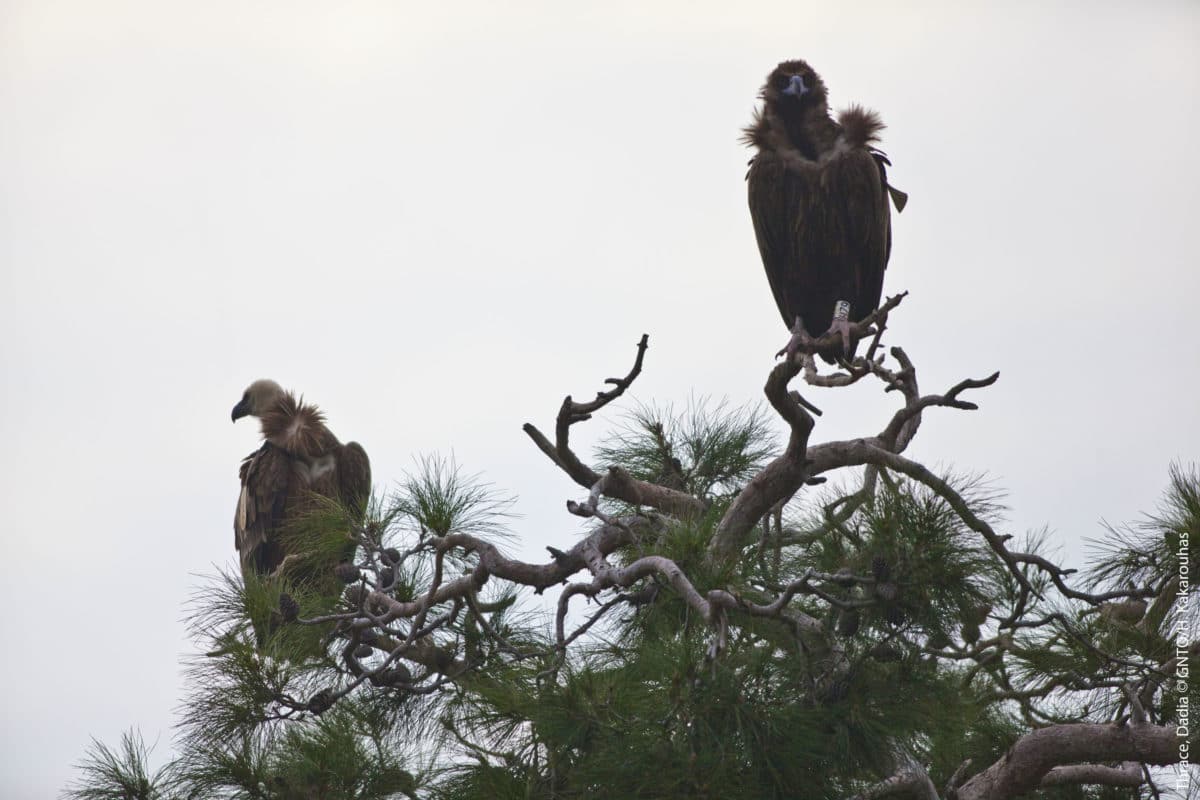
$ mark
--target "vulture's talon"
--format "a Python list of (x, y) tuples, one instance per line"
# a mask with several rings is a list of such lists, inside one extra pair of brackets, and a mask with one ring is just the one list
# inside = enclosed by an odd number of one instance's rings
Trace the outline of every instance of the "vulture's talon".
[(829, 330), (825, 335), (834, 334), (838, 334), (842, 342), (843, 356), (848, 361), (851, 357), (853, 351), (850, 332), (850, 323), (848, 319), (835, 319), (832, 323)]
[(775, 358), (786, 356), (789, 360), (795, 357), (797, 353), (804, 351), (807, 352), (806, 348), (810, 348), (815, 341), (806, 331), (801, 317), (797, 316), (792, 331), (792, 335), (784, 348), (777, 352)]

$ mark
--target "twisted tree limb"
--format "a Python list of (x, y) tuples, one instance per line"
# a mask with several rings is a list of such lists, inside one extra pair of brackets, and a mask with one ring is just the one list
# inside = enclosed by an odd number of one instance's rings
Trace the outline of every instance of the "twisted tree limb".
[[(429, 585), (411, 600), (395, 597), (394, 574), (362, 579), (355, 610), (300, 622), (336, 622), (350, 637), (344, 657), (355, 679), (339, 696), (368, 680), (375, 682), (400, 658), (425, 666), (426, 672), (409, 682), (416, 691), (431, 691), (476, 665), (446, 644), (460, 611), (475, 618), (506, 658), (564, 657), (567, 647), (618, 605), (654, 602), (660, 590), (669, 590), (713, 630), (709, 658), (720, 655), (739, 616), (779, 620), (797, 637), (829, 637), (828, 625), (792, 603), (804, 595), (833, 611), (875, 603), (852, 592), (829, 591), (832, 586), (874, 585), (874, 578), (809, 571), (786, 584), (776, 575), (752, 582), (753, 590), (699, 587), (677, 562), (646, 547), (673, 520), (693, 519), (709, 510), (710, 502), (674, 487), (634, 478), (618, 465), (599, 473), (573, 453), (569, 430), (623, 395), (640, 373), (649, 339), (641, 337), (632, 369), (585, 404), (566, 396), (557, 414), (553, 442), (530, 423), (523, 428), (543, 453), (589, 493), (585, 501), (566, 503), (570, 513), (602, 523), (567, 551), (550, 547), (550, 563), (529, 563), (510, 558), (485, 539), (465, 532), (429, 537), (403, 555), (432, 554), (435, 566)], [(1038, 555), (1009, 551), (1006, 536), (993, 529), (947, 481), (904, 455), (928, 408), (977, 409), (963, 394), (995, 384), (999, 374), (959, 381), (941, 394), (921, 394), (914, 363), (902, 349), (892, 347), (893, 369), (878, 352), (888, 313), (904, 298), (899, 294), (852, 330), (855, 336), (875, 335), (867, 354), (836, 376), (818, 376), (809, 352), (773, 365), (763, 389), (769, 404), (789, 428), (784, 451), (752, 477), (730, 501), (709, 542), (710, 559), (737, 559), (761, 521), (806, 485), (841, 467), (864, 467), (862, 488), (827, 508), (825, 525), (802, 536), (786, 538), (777, 522), (772, 542), (769, 525), (762, 544), (802, 545), (846, 522), (873, 494), (877, 479), (888, 480), (888, 471), (905, 475), (939, 495), (968, 528), (981, 535), (1018, 584), (1008, 618), (997, 613), (1001, 633), (992, 638), (925, 649), (938, 658), (975, 664), (965, 673), (970, 676), (1004, 650), (1019, 654), (1012, 632), (1058, 623), (1070, 634), (1070, 626), (1058, 610), (1028, 621), (1041, 598), (1027, 575), (1041, 569), (1063, 597), (1097, 604), (1118, 598), (1164, 596), (1156, 587), (1089, 594), (1066, 585), (1071, 572)], [(950, 780), (945, 797), (960, 800), (999, 800), (1041, 787), (1086, 783), (1136, 787), (1145, 780), (1143, 766), (1171, 763), (1177, 758), (1173, 728), (1152, 725), (1145, 710), (1162, 681), (1155, 666), (1116, 657), (1085, 641), (1090, 653), (1122, 671), (1077, 684), (1069, 674), (1015, 687), (1002, 664), (996, 670), (991, 702), (1013, 701), (1034, 730), (1017, 741), (1004, 757), (966, 781), (967, 763)], [(875, 435), (812, 445), (816, 408), (788, 386), (801, 373), (814, 385), (843, 386), (874, 376), (904, 401)], [(532, 654), (510, 644), (484, 616), (477, 594), (492, 577), (541, 591), (561, 583), (551, 653)], [(1034, 702), (1060, 690), (1120, 689), (1128, 698), (1129, 722), (1118, 711), (1116, 723), (1066, 722), (1036, 708)], [(911, 763), (889, 778), (862, 791), (858, 798), (912, 797), (927, 800), (939, 797), (926, 771)], [(566, 625), (572, 601), (579, 596), (596, 601), (599, 607), (571, 632)], [(371, 669), (358, 662), (354, 647), (369, 639), (388, 656)], [(621, 516), (601, 508), (602, 497), (622, 501), (639, 509)], [(626, 563), (612, 563), (610, 556), (629, 545), (639, 545)], [(368, 549), (368, 560), (385, 560), (382, 545)], [(808, 345), (815, 350), (835, 342), (822, 339)]]
[(959, 800), (1005, 800), (1040, 787), (1084, 782), (1128, 786), (1133, 771), (1099, 766), (1096, 762), (1135, 762), (1139, 764), (1166, 765), (1178, 761), (1178, 740), (1172, 727), (1143, 724), (1118, 725), (1108, 724), (1078, 723), (1052, 726), (1033, 731), (1020, 738), (1001, 759), (963, 784), (956, 793)]
[(927, 773), (919, 768), (911, 767), (903, 770), (882, 781), (871, 786), (854, 796), (850, 800), (884, 800), (884, 798), (911, 798), (915, 800), (939, 800), (938, 793)]
[(776, 365), (770, 373), (764, 391), (770, 403), (789, 426), (790, 434), (784, 452), (751, 479), (729, 506), (717, 529), (709, 550), (716, 558), (728, 558), (744, 545), (750, 532), (775, 504), (797, 491), (812, 473), (807, 455), (809, 438), (815, 423), (798, 393), (787, 391), (787, 384), (800, 372), (801, 364), (792, 358)]
[[(586, 403), (575, 402), (569, 394), (560, 406), (555, 425), (555, 441), (551, 442), (533, 423), (526, 423), (522, 429), (548, 457), (582, 487), (591, 489), (602, 477), (580, 459), (570, 447), (569, 434), (571, 425), (590, 419), (592, 415), (623, 394), (641, 372), (645, 352), (648, 347), (648, 336), (644, 334), (640, 339), (634, 365), (624, 378), (607, 378), (605, 383), (614, 386), (611, 390), (598, 392), (595, 399)], [(708, 505), (690, 494), (653, 483), (636, 479), (619, 467), (614, 467), (608, 471), (603, 495), (637, 506), (647, 506), (678, 517), (687, 517), (702, 514)]]
[(1144, 781), (1143, 770), (1139, 764), (1131, 762), (1118, 767), (1090, 764), (1054, 767), (1039, 782), (1039, 788), (1069, 785), (1101, 785), (1131, 787), (1141, 786)]
[[(731, 503), (713, 538), (710, 550), (715, 557), (729, 557), (747, 543), (749, 532), (775, 503), (799, 490), (808, 480), (838, 468), (869, 465), (884, 466), (888, 455), (897, 455), (903, 451), (914, 436), (924, 409), (937, 406), (971, 410), (978, 406), (960, 399), (959, 395), (967, 389), (991, 386), (998, 378), (998, 372), (984, 379), (962, 381), (943, 394), (922, 396), (918, 394), (915, 369), (902, 350), (893, 347), (893, 355), (904, 365), (899, 373), (887, 373), (889, 386), (898, 387), (906, 398), (906, 405), (898, 410), (881, 433), (868, 438), (830, 442), (809, 446), (808, 441), (815, 422), (800, 403), (797, 395), (786, 391), (787, 383), (800, 371), (796, 364), (787, 361), (776, 366), (769, 376), (765, 391), (769, 401), (791, 429), (788, 445), (784, 452), (760, 472)], [(921, 467), (923, 474), (944, 486), (943, 482)], [(969, 510), (963, 501), (956, 511)], [(972, 525), (979, 532), (991, 529)]]

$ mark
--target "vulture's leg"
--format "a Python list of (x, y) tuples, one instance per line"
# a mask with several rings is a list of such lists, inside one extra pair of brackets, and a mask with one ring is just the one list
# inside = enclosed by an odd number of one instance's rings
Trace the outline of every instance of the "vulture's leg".
[(788, 342), (785, 347), (776, 353), (776, 357), (785, 356), (790, 359), (816, 341), (806, 331), (801, 317), (797, 315), (792, 330), (792, 334)]
[(850, 304), (845, 301), (838, 301), (835, 306), (835, 310), (832, 323), (825, 335), (836, 334), (840, 337), (843, 347), (843, 355), (845, 360), (849, 360), (853, 351), (850, 333), (850, 322), (849, 318)]
[(825, 335), (836, 334), (841, 338), (843, 349), (843, 355), (845, 360), (849, 361), (852, 353), (852, 346), (850, 334), (850, 324), (848, 320), (834, 320), (829, 330)]

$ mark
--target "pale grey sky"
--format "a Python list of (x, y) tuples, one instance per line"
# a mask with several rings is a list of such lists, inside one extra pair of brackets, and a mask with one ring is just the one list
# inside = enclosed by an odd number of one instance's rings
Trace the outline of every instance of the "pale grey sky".
[[(111, 741), (132, 724), (167, 748), (180, 687), (183, 603), (211, 564), (231, 563), (237, 461), (257, 442), (253, 424), (230, 425), (228, 411), (250, 379), (271, 376), (323, 406), (337, 435), (365, 444), (380, 488), (391, 486), (419, 453), (453, 450), (459, 463), (518, 496), (520, 553), (542, 559), (544, 544), (570, 542), (578, 527), (562, 505), (580, 492), (531, 446), (519, 428), (526, 420), (548, 425), (564, 393), (590, 397), (602, 378), (625, 371), (642, 331), (652, 339), (636, 398), (683, 403), (692, 392), (755, 401), (785, 334), (762, 272), (745, 203), (745, 149), (737, 142), (763, 78), (780, 59), (804, 57), (825, 77), (834, 107), (858, 101), (881, 112), (894, 183), (912, 196), (899, 218), (885, 291), (911, 290), (890, 335), (915, 358), (927, 391), (1001, 369), (1001, 382), (976, 396), (981, 411), (930, 413), (911, 452), (930, 463), (990, 472), (1008, 492), (1013, 532), (1047, 525), (1071, 558), (1104, 518), (1119, 523), (1154, 507), (1172, 459), (1197, 459), (1195, 310), (1200, 278), (1193, 242), (1200, 213), (1200, 156), (1191, 142), (1200, 125), (1200, 5), (1180, 3), (575, 3), (213, 2), (0, 0), (0, 422), (4, 528), (0, 576), (1, 685), (0, 796), (53, 797), (92, 736)], [(872, 387), (811, 395), (824, 409), (819, 439), (876, 432), (895, 400)], [(617, 417), (612, 412), (586, 429), (595, 439)]]

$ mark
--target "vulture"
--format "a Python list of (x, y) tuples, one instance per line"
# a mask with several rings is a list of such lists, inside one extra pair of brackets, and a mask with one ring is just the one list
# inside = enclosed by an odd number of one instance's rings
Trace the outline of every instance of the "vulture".
[[(371, 490), (370, 465), (364, 449), (354, 441), (342, 445), (325, 424), (324, 414), (315, 406), (303, 401), (271, 379), (252, 382), (232, 411), (233, 422), (248, 415), (260, 419), (263, 442), (260, 448), (243, 459), (239, 472), (241, 486), (234, 522), (236, 548), (240, 556), (243, 577), (272, 577), (285, 572), (293, 582), (324, 585), (337, 561), (317, 570), (288, 540), (285, 527), (316, 508), (315, 495), (338, 501), (357, 520), (363, 519)], [(348, 539), (344, 559), (353, 557), (354, 543)]]
[(887, 156), (874, 147), (883, 124), (877, 114), (855, 105), (840, 113), (836, 121), (829, 114), (825, 83), (805, 61), (795, 60), (781, 63), (770, 74), (760, 93), (762, 105), (745, 131), (744, 141), (756, 149), (747, 174), (749, 206), (759, 250), (777, 308), (794, 335), (780, 354), (793, 355), (803, 343), (827, 333), (837, 333), (842, 343), (818, 352), (830, 364), (853, 356), (855, 343), (850, 341), (849, 323), (860, 321), (878, 307), (891, 245), (889, 196), (900, 212), (908, 197), (886, 183)]

